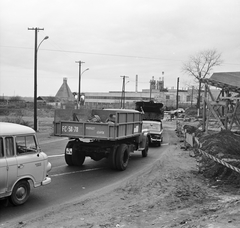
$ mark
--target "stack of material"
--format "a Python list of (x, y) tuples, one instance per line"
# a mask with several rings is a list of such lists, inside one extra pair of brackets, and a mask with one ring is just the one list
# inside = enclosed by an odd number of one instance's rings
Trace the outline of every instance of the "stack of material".
[(240, 161), (240, 136), (233, 133), (233, 132), (225, 130), (223, 130), (218, 133), (207, 135), (200, 138), (199, 141), (202, 145), (201, 149), (206, 152), (221, 159), (222, 158), (234, 158), (239, 159), (239, 163)]
[[(209, 135), (202, 136), (199, 140), (202, 146), (201, 149), (211, 155), (226, 162), (235, 167), (240, 168), (240, 136), (230, 131), (225, 130), (221, 131), (221, 132)], [(231, 184), (235, 184), (238, 188), (240, 185), (240, 173), (237, 172), (223, 165), (203, 156), (203, 158), (201, 161), (202, 169), (204, 176), (220, 181), (220, 183)]]

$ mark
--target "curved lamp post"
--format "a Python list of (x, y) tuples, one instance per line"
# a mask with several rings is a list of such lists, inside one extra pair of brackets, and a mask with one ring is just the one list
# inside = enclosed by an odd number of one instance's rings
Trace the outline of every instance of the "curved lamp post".
[[(39, 44), (35, 50), (35, 54), (34, 71), (34, 129), (35, 131), (39, 130), (37, 128), (37, 53), (39, 48), (43, 41), (49, 38), (47, 35)], [(36, 41), (37, 43), (37, 38)], [(36, 43), (35, 46), (36, 48)]]
[(34, 129), (35, 131), (39, 130), (37, 128), (37, 53), (39, 48), (43, 41), (49, 38), (47, 35), (39, 44), (38, 46), (37, 43), (37, 34), (39, 30), (43, 30), (45, 29), (37, 28), (28, 28), (28, 30), (34, 30), (35, 32), (35, 40), (34, 57)]
[(39, 48), (43, 41), (49, 38), (47, 35), (39, 44), (37, 48), (37, 52)]
[(78, 101), (80, 104), (81, 92), (81, 78), (84, 72), (85, 72), (90, 69), (88, 68), (86, 69), (79, 74), (79, 86), (78, 97)]

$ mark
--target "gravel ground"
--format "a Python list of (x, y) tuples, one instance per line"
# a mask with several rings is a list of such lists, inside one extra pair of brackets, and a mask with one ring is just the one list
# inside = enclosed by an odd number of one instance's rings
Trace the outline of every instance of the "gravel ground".
[[(212, 228), (223, 228), (240, 227), (240, 199), (239, 190), (233, 187), (229, 186), (228, 190), (222, 188), (221, 185), (216, 185), (212, 180), (204, 178), (198, 171), (198, 163), (194, 157), (189, 156), (190, 152), (186, 150), (182, 150), (179, 138), (173, 134), (169, 147), (153, 165), (153, 166), (145, 170), (128, 180), (92, 193), (82, 198), (78, 198), (71, 202), (64, 204), (55, 206), (47, 211), (30, 217), (26, 216), (22, 221), (16, 221), (6, 224), (6, 227), (24, 227), (28, 228), (37, 227), (71, 227), (94, 228), (112, 228), (116, 227), (133, 228), (166, 228), (170, 227), (199, 228), (205, 227)], [(46, 134), (38, 133), (40, 143), (47, 140), (53, 140), (53, 137)], [(173, 122), (163, 123), (170, 126), (175, 124), (174, 120)], [(47, 136), (44, 140), (44, 135)]]

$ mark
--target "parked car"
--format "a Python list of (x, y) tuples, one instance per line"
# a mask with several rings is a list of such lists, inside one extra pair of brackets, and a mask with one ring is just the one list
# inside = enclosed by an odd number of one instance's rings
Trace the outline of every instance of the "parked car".
[(0, 122), (0, 199), (9, 197), (10, 201), (15, 205), (20, 205), (25, 203), (29, 197), (30, 194), (31, 182), (33, 187), (37, 187), (46, 185), (50, 183), (51, 179), (48, 175), (48, 173), (51, 169), (51, 165), (48, 161), (47, 155), (43, 152), (41, 152), (37, 139), (35, 131), (29, 127), (17, 124), (11, 123)]
[(162, 122), (160, 121), (152, 121), (144, 120), (143, 122), (142, 131), (148, 131), (150, 135), (150, 145), (154, 145), (161, 146), (161, 145), (163, 141), (163, 131)]

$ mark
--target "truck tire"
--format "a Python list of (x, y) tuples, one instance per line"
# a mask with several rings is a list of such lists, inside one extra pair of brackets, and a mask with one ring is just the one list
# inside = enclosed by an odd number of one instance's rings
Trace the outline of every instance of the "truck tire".
[(142, 157), (147, 157), (148, 156), (149, 142), (149, 138), (147, 137), (145, 138), (146, 142), (145, 140), (145, 146), (143, 151), (142, 149)]
[(72, 149), (74, 141), (69, 141), (66, 146), (65, 151), (65, 162), (66, 162), (68, 166), (73, 166), (72, 158), (72, 154), (70, 155), (68, 151), (67, 153), (67, 149), (71, 149), (72, 152)]
[(16, 206), (24, 204), (28, 199), (30, 194), (30, 185), (28, 181), (26, 180), (20, 180), (14, 187), (12, 193), (11, 197), (10, 195), (10, 200), (12, 204)]
[(114, 146), (109, 154), (107, 160), (108, 158), (108, 163), (111, 169), (116, 169), (117, 168), (116, 165), (116, 151), (118, 147)]
[(81, 146), (79, 141), (75, 141), (72, 148), (72, 163), (77, 166), (82, 166), (85, 160), (85, 155), (81, 150)]
[(121, 171), (125, 170), (127, 167), (129, 160), (129, 154), (130, 154), (128, 146), (126, 144), (122, 144), (117, 148), (116, 155), (116, 168)]

